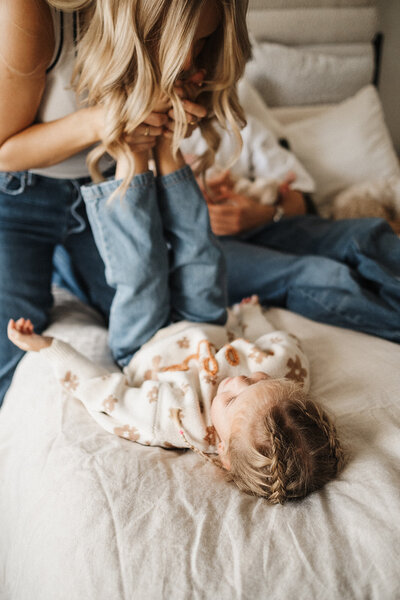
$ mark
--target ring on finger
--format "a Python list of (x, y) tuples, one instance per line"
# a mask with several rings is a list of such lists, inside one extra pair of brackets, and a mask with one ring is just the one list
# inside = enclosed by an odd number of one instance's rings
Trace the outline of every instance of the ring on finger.
[(192, 120), (189, 122), (189, 126), (190, 125), (192, 126), (197, 124), (197, 120)]
[(145, 131), (143, 135), (147, 137), (148, 136), (150, 135), (150, 126), (147, 126)]

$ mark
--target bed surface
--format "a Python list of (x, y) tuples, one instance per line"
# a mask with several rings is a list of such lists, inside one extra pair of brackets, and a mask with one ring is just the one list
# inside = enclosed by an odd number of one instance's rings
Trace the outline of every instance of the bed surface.
[[(106, 433), (92, 419), (80, 403), (62, 392), (41, 355), (29, 354), (22, 361), (2, 409), (0, 421), (0, 565), (0, 598), (9, 600), (73, 600), (123, 600), (136, 598), (215, 599), (273, 598), (278, 599), (394, 599), (400, 596), (399, 558), (400, 472), (400, 346), (374, 337), (316, 323), (282, 309), (270, 309), (269, 317), (276, 327), (296, 333), (311, 361), (312, 392), (336, 418), (341, 437), (347, 448), (348, 463), (340, 478), (301, 502), (271, 507), (263, 500), (244, 495), (223, 480), (219, 471), (191, 452), (142, 447)], [(96, 314), (63, 292), (58, 295), (51, 332), (105, 365), (112, 365), (105, 330)]]
[[(349, 459), (339, 479), (302, 501), (271, 507), (263, 500), (244, 495), (223, 480), (221, 472), (191, 452), (144, 447), (109, 434), (97, 425), (79, 402), (62, 391), (42, 356), (31, 354), (22, 359), (0, 414), (0, 600), (270, 600), (397, 600), (400, 596), (400, 346), (368, 335), (319, 324), (282, 309), (270, 309), (269, 318), (277, 327), (298, 335), (311, 362), (312, 392), (334, 416)], [(372, 0), (251, 0), (249, 21), (258, 40), (285, 44), (300, 51), (323, 43), (322, 54), (332, 50), (334, 44), (351, 45), (354, 52), (368, 45), (377, 31), (376, 3)], [(107, 345), (107, 333), (96, 313), (63, 292), (58, 292), (50, 332), (67, 341), (101, 364), (115, 369)], [(276, 116), (285, 123), (323, 113), (327, 108), (318, 106), (286, 107), (276, 109)]]

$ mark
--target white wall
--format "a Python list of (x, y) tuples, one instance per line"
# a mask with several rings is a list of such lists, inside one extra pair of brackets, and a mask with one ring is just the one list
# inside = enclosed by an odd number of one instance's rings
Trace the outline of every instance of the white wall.
[(380, 28), (384, 35), (380, 82), (379, 87), (380, 95), (383, 103), (386, 120), (391, 133), (394, 144), (399, 155), (400, 155), (400, 0), (379, 0), (378, 4), (380, 19)]

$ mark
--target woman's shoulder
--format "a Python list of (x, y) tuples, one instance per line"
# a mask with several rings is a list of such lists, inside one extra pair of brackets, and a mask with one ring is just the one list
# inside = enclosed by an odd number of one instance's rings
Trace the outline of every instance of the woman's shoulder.
[(50, 61), (54, 50), (54, 30), (50, 7), (45, 0), (2, 0), (0, 7), (0, 54), (4, 63), (11, 71), (25, 76), (34, 75), (46, 68)]

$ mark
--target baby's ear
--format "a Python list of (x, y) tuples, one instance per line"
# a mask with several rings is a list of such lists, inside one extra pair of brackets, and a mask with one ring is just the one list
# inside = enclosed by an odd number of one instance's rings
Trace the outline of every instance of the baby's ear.
[(220, 441), (217, 448), (219, 456), (219, 457), (224, 468), (229, 471), (230, 469), (230, 461), (228, 456), (225, 452), (225, 445), (223, 441)]

